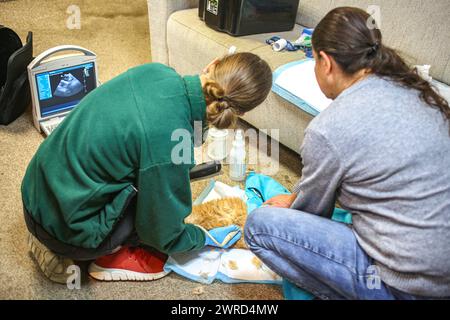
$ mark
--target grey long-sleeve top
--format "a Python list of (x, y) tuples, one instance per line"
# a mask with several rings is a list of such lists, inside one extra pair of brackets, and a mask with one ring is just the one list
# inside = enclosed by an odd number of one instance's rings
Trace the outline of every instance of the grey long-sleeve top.
[(330, 218), (336, 201), (345, 209), (353, 213), (353, 231), (359, 243), (366, 253), (376, 261), (382, 280), (390, 286), (411, 294), (436, 297), (450, 297), (450, 143), (449, 122), (445, 121), (441, 113), (420, 100), (418, 91), (408, 89), (376, 76), (369, 76), (343, 92), (326, 110), (313, 120), (307, 129), (301, 152), (303, 167), (302, 178), (294, 189), (299, 195), (291, 208)]

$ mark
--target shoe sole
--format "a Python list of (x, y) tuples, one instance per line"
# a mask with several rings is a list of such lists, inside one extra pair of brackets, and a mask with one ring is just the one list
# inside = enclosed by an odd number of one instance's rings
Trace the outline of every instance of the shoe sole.
[(171, 273), (163, 271), (164, 272), (150, 274), (146, 273), (142, 273), (121, 269), (104, 268), (99, 266), (94, 263), (91, 263), (88, 269), (88, 272), (91, 277), (97, 280), (104, 281), (151, 281), (160, 279)]
[[(54, 282), (61, 284), (66, 284), (69, 274), (63, 273), (64, 274), (56, 273), (48, 267), (53, 263), (53, 259), (58, 259), (57, 255), (53, 253), (47, 248), (36, 238), (32, 234), (28, 234), (28, 243), (29, 251), (31, 252), (32, 256), (37, 263), (39, 268), (44, 275), (49, 279)], [(64, 265), (75, 265), (74, 261), (67, 258)], [(50, 261), (46, 261), (45, 256), (47, 252), (53, 255)]]

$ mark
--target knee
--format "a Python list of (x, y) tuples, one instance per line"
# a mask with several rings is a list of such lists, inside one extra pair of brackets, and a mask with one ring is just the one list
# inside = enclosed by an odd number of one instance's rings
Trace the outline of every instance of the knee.
[(244, 237), (245, 241), (249, 247), (251, 249), (258, 246), (256, 241), (257, 235), (265, 230), (265, 226), (270, 223), (271, 217), (270, 210), (269, 206), (264, 208), (260, 208), (256, 209), (250, 213), (247, 219), (244, 229)]

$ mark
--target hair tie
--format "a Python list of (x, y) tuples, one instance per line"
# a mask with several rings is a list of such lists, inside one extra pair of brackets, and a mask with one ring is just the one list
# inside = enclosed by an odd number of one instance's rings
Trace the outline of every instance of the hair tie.
[(371, 55), (376, 53), (379, 50), (380, 46), (379, 42), (377, 42), (371, 46), (370, 55), (371, 53)]
[(221, 103), (223, 102), (227, 102), (227, 103), (224, 107), (222, 104), (221, 108), (222, 106), (222, 111), (224, 111), (232, 108), (230, 101), (226, 97), (222, 97), (216, 100)]
[(229, 106), (233, 104), (232, 103), (228, 97), (224, 96), (218, 99), (219, 102), (227, 102)]

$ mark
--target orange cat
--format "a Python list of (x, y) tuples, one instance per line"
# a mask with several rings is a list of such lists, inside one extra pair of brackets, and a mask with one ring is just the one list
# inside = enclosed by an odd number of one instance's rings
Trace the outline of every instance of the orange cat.
[[(199, 225), (208, 230), (215, 228), (228, 226), (233, 224), (239, 226), (242, 232), (247, 218), (247, 208), (245, 202), (239, 198), (225, 198), (223, 199), (213, 200), (200, 205), (194, 206), (191, 214), (187, 217), (185, 222), (188, 223)], [(233, 246), (236, 248), (246, 249), (247, 247), (242, 235), (240, 240)]]

